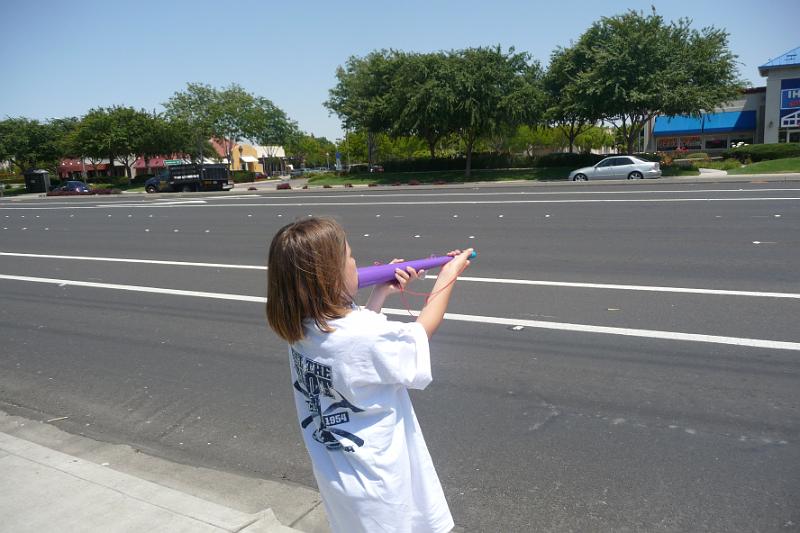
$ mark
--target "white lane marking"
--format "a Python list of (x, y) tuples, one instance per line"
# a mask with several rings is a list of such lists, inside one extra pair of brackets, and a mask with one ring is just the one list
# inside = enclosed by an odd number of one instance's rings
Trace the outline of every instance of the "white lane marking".
[(71, 256), (61, 255), (39, 254), (0, 252), (0, 256), (55, 259), (111, 262), (134, 263), (140, 263), (162, 265), (219, 268), (254, 270), (267, 270), (266, 266), (228, 264), (175, 261), (126, 258), (119, 258), (88, 256)]
[(748, 197), (744, 198), (693, 198), (633, 199), (578, 199), (556, 200), (478, 200), (424, 201), (416, 202), (412, 201), (364, 202), (321, 202), (267, 203), (244, 203), (225, 205), (219, 204), (193, 203), (157, 204), (153, 203), (140, 205), (130, 204), (121, 205), (103, 204), (95, 206), (41, 207), (10, 206), (4, 209), (11, 210), (60, 210), (99, 209), (123, 207), (128, 208), (189, 208), (193, 207), (216, 208), (269, 207), (299, 207), (320, 206), (337, 207), (390, 205), (407, 206), (454, 205), (536, 204), (576, 204), (599, 203), (674, 203), (697, 202), (731, 202), (754, 201), (798, 201), (800, 197)]
[[(511, 326), (521, 326), (534, 328), (587, 333), (617, 335), (657, 339), (720, 344), (773, 349), (800, 351), (800, 343), (794, 342), (697, 334), (667, 331), (623, 328), (519, 319), (450, 313), (446, 313), (444, 317), (448, 320), (476, 323), (482, 323)], [(181, 290), (144, 286), (86, 282), (74, 280), (20, 276), (0, 274), (0, 279), (49, 284), (55, 284), (59, 286), (75, 286), (183, 296), (261, 303), (265, 303), (267, 298), (235, 294)], [(399, 315), (408, 315), (408, 309), (383, 309), (384, 314)], [(413, 316), (417, 316), (419, 312), (409, 311)]]
[(215, 200), (222, 199), (226, 200), (231, 199), (251, 199), (259, 197), (259, 195), (254, 193), (254, 194), (239, 195), (229, 196), (221, 196), (203, 197), (206, 199), (210, 199)]
[[(601, 195), (614, 194), (665, 194), (669, 193), (684, 194), (715, 193), (740, 193), (765, 192), (800, 191), (800, 188), (756, 188), (744, 189), (737, 189), (655, 190), (594, 191), (583, 190), (579, 191), (515, 191), (493, 192), (430, 192), (402, 193), (392, 193), (377, 191), (369, 193), (363, 193), (309, 194), (303, 193), (303, 198), (364, 198), (387, 197), (415, 197), (428, 196), (435, 197), (480, 195), (481, 196), (505, 196), (518, 195), (522, 196), (557, 195), (588, 195), (597, 194)], [(226, 196), (212, 197), (216, 199), (248, 198), (277, 199), (286, 199), (287, 195), (254, 195)]]
[[(460, 276), (458, 281), (520, 285), (545, 286), (599, 289), (678, 293), (757, 297), (781, 298), (800, 299), (800, 293), (789, 293), (754, 291), (747, 291), (716, 289), (709, 289), (663, 286), (653, 286), (610, 284), (529, 280), (500, 278), (487, 278)], [(435, 275), (426, 275), (425, 279), (436, 279)]]
[[(767, 192), (800, 191), (800, 188), (740, 188), (736, 189), (654, 190), (594, 191), (590, 190), (568, 191), (534, 191), (474, 192), (476, 188), (471, 192), (435, 192), (393, 193), (378, 191), (374, 191), (368, 194), (362, 193), (311, 194), (301, 193), (303, 198), (365, 198), (388, 197), (426, 197), (463, 196), (477, 195), (484, 196), (506, 196), (517, 195), (522, 196), (561, 195), (611, 195), (634, 194), (671, 194), (726, 193), (748, 193)], [(287, 199), (288, 195), (266, 195), (253, 193), (245, 195), (204, 197), (198, 199)], [(160, 199), (156, 200), (146, 199), (127, 199), (119, 199), (119, 206), (136, 206), (146, 203), (155, 204), (159, 202), (177, 202), (181, 200)], [(46, 200), (52, 206), (60, 205), (73, 206), (72, 202), (56, 202), (52, 200)], [(187, 198), (185, 202), (196, 201)], [(140, 204), (130, 204), (135, 201)]]
[[(502, 284), (598, 289), (678, 293), (777, 298), (800, 299), (800, 293), (791, 293), (692, 288), (682, 287), (611, 284), (516, 279), (502, 278), (488, 278), (464, 276), (460, 276), (459, 281)], [(220, 268), (267, 271), (266, 266), (160, 260), (87, 256), (76, 256), (5, 252), (0, 252), (0, 256), (31, 258), (75, 260), (154, 264), (159, 265)], [(425, 279), (436, 279), (436, 275), (426, 275)]]
[(267, 298), (234, 294), (183, 290), (155, 287), (119, 284), (113, 284), (60, 279), (10, 275), (0, 274), (0, 279), (29, 282), (51, 284), (56, 284), (60, 286), (73, 286), (110, 289), (138, 292), (153, 293), (184, 296), (188, 296), (218, 299), (261, 303), (265, 303)]

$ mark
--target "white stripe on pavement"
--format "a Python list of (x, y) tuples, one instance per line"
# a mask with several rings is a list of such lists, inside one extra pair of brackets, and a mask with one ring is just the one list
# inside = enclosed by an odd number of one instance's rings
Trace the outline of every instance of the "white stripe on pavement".
[(144, 205), (125, 204), (121, 205), (107, 204), (94, 206), (46, 207), (29, 207), (16, 205), (4, 207), (6, 211), (21, 210), (62, 210), (124, 208), (213, 208), (274, 207), (346, 207), (357, 206), (368, 207), (394, 205), (403, 206), (480, 205), (533, 204), (576, 204), (599, 203), (672, 203), (705, 202), (781, 201), (798, 201), (800, 197), (756, 197), (734, 198), (693, 198), (635, 199), (577, 199), (555, 200), (457, 200), (441, 201), (392, 201), (382, 202), (366, 196), (367, 202), (301, 202), (265, 203), (201, 204), (185, 203), (169, 205), (152, 203)]
[[(456, 321), (505, 325), (586, 333), (618, 335), (657, 339), (722, 344), (761, 348), (800, 351), (800, 343), (774, 340), (730, 337), (666, 331), (623, 328), (519, 319), (447, 313), (444, 319)], [(112, 284), (48, 278), (6, 275), (0, 274), (0, 279), (28, 282), (51, 284), (62, 286), (76, 286), (195, 297), (262, 303), (266, 302), (267, 298), (234, 294), (193, 291), (131, 285)], [(387, 314), (398, 315), (407, 315), (410, 311), (390, 308), (382, 311)], [(411, 311), (412, 316), (419, 313)]]
[(266, 270), (266, 266), (227, 264), (195, 262), (143, 259), (102, 257), (92, 256), (74, 256), (43, 254), (36, 254), (5, 252), (0, 252), (0, 256), (54, 259), (112, 262), (153, 264), (159, 265), (202, 267), (253, 270)]
[[(487, 192), (482, 190), (478, 192), (431, 192), (393, 193), (377, 190), (370, 193), (343, 193), (319, 194), (301, 193), (304, 198), (312, 198), (393, 197), (434, 197), (479, 195), (483, 197), (488, 196), (509, 196), (574, 195), (661, 194), (740, 193), (783, 192), (800, 191), (798, 188), (737, 188), (739, 189), (651, 190), (631, 190), (591, 191), (587, 190), (575, 191), (515, 191)], [(211, 197), (217, 199), (238, 198), (285, 199), (287, 195), (275, 195), (254, 194), (254, 195), (233, 197), (225, 196), (219, 196)]]
[[(678, 287), (611, 284), (593, 283), (565, 282), (495, 278), (487, 278), (460, 276), (459, 281), (521, 285), (566, 287), (579, 288), (638, 291), (718, 295), (779, 298), (800, 299), (800, 293), (790, 293), (709, 289)], [(425, 276), (426, 279), (436, 279), (436, 275)]]
[[(692, 288), (682, 287), (634, 285), (570, 282), (498, 278), (491, 278), (460, 276), (459, 281), (516, 285), (545, 286), (615, 290), (623, 290), (649, 292), (659, 292), (732, 296), (800, 299), (800, 293), (791, 293)], [(75, 256), (5, 252), (0, 252), (0, 256), (32, 258), (57, 259), (151, 264), (162, 265), (237, 269), (267, 271), (267, 266), (210, 263), (124, 258), (117, 258), (90, 256)], [(436, 279), (435, 275), (426, 275), (425, 279)]]
[(88, 282), (73, 280), (10, 275), (0, 274), (0, 279), (28, 282), (51, 284), (56, 284), (60, 286), (73, 286), (97, 288), (120, 290), (138, 292), (152, 293), (229, 300), (250, 302), (265, 303), (267, 298), (234, 294), (183, 290), (133, 285), (100, 283), (96, 282)]

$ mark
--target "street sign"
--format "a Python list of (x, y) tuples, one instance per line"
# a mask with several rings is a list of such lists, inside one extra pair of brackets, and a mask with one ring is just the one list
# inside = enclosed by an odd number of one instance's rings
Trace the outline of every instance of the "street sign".
[(179, 165), (185, 163), (181, 160), (176, 160), (172, 159), (174, 160), (164, 160), (164, 164), (167, 165)]

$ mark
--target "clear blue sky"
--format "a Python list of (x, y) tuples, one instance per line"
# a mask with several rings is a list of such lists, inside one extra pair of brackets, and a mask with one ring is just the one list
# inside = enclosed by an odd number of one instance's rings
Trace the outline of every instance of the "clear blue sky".
[(553, 48), (570, 44), (597, 19), (632, 9), (649, 11), (651, 3), (668, 20), (689, 16), (697, 28), (712, 25), (730, 32), (730, 48), (739, 56), (741, 77), (756, 86), (765, 84), (756, 67), (800, 44), (800, 1), (794, 0), (739, 1), (668, 0), (618, 2), (599, 0), (526, 1), (495, 0), (449, 2), (430, 0), (328, 2), (314, 1), (297, 2), (174, 0), (102, 0), (4, 0), (0, 4), (0, 117), (21, 116), (40, 119), (81, 115), (94, 106), (122, 105), (161, 110), (161, 104), (188, 82), (202, 82), (220, 88), (233, 82), (276, 103), (305, 131), (334, 140), (342, 135), (338, 119), (321, 106), (335, 82), (335, 68), (352, 55), (363, 55), (375, 49), (387, 48), (423, 52), (498, 44), (529, 52), (545, 66)]

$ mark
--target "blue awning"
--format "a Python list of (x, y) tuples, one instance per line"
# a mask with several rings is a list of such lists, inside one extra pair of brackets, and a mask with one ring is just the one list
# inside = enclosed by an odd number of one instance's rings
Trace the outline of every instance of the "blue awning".
[(656, 119), (653, 131), (653, 136), (661, 136), (694, 135), (698, 135), (702, 133), (702, 119), (689, 116), (659, 116)]
[(756, 128), (756, 111), (751, 110), (747, 111), (742, 111), (726, 112), (707, 114), (703, 116), (703, 133), (709, 134), (718, 133), (749, 131), (754, 131)]

